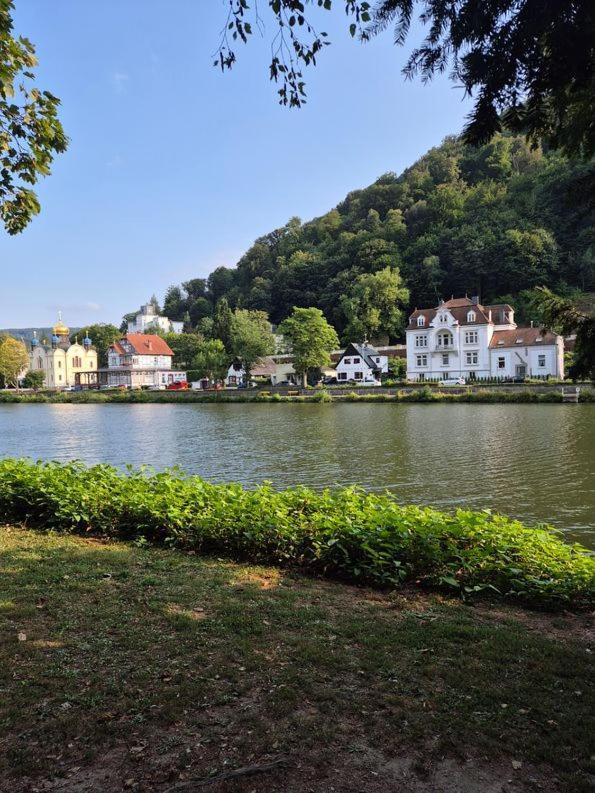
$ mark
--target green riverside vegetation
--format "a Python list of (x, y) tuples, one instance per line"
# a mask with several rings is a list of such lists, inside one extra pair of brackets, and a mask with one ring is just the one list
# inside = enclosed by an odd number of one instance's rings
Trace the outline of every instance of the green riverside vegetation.
[[(421, 387), (384, 390), (369, 390), (364, 393), (358, 392), (337, 393), (334, 389), (313, 389), (294, 395), (283, 394), (268, 390), (219, 392), (189, 391), (105, 391), (20, 393), (15, 391), (0, 391), (0, 403), (55, 404), (101, 404), (176, 403), (279, 403), (330, 403), (343, 401), (409, 403), (563, 403), (561, 387), (538, 386), (534, 388), (490, 387), (444, 391), (433, 384)], [(588, 386), (580, 386), (579, 402), (595, 403), (595, 389)]]
[(546, 606), (567, 605), (580, 608), (592, 605), (595, 586), (595, 561), (581, 546), (567, 544), (551, 529), (545, 526), (531, 528), (504, 516), (461, 509), (452, 514), (417, 506), (401, 506), (392, 495), (367, 493), (355, 488), (315, 491), (301, 486), (279, 492), (267, 483), (251, 491), (238, 484), (213, 484), (177, 471), (160, 473), (144, 470), (122, 472), (106, 464), (87, 467), (79, 463), (59, 464), (6, 459), (0, 462), (0, 520), (67, 532), (93, 533), (104, 536), (169, 545), (196, 552), (291, 567), (360, 584), (390, 588), (411, 581), (425, 587), (443, 588), (469, 598), (479, 595), (507, 596)]

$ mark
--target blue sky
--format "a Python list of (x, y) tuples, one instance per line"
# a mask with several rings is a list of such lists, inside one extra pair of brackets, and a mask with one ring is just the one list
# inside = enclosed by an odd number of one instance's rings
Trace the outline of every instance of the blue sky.
[(40, 63), (37, 84), (62, 98), (61, 117), (71, 141), (68, 151), (56, 161), (52, 175), (38, 187), (43, 211), (17, 238), (0, 231), (0, 328), (52, 324), (59, 308), (71, 326), (102, 321), (119, 323), (123, 313), (135, 309), (154, 292), (161, 298), (168, 285), (208, 274), (217, 265), (233, 266), (253, 240), (297, 215), (306, 220), (332, 208), (351, 190), (365, 186), (388, 170), (400, 172), (446, 135), (460, 131), (471, 104), (444, 76), (428, 86), (404, 81), (400, 73), (407, 51), (393, 47), (390, 33), (364, 46), (350, 39), (341, 2), (333, 13), (311, 10), (333, 42), (320, 57), (318, 67), (307, 72), (309, 103), (299, 111), (279, 107), (267, 73), (269, 43), (255, 38), (246, 48), (238, 44), (239, 61), (232, 72), (222, 74), (211, 66), (225, 14), (224, 0), (103, 0), (99, 3), (63, 0), (16, 0), (15, 30), (35, 42)]

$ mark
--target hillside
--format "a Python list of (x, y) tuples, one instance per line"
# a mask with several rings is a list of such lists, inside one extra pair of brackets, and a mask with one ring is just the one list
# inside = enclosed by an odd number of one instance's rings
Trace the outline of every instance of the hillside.
[(165, 303), (166, 314), (181, 319), (187, 311), (193, 325), (198, 325), (223, 295), (231, 305), (268, 310), (273, 322), (281, 321), (294, 306), (319, 306), (341, 334), (347, 321), (339, 301), (359, 274), (377, 271), (387, 266), (398, 267), (410, 291), (410, 307), (437, 303), (438, 297), (454, 294), (479, 294), (484, 301), (514, 300), (524, 321), (524, 291), (542, 283), (562, 292), (594, 290), (593, 241), (594, 162), (570, 162), (558, 154), (531, 150), (522, 137), (498, 136), (489, 144), (474, 150), (452, 136), (399, 176), (388, 172), (369, 187), (350, 193), (339, 205), (321, 217), (302, 224), (298, 218), (256, 240), (234, 268), (218, 268), (206, 279), (195, 279), (168, 291)]

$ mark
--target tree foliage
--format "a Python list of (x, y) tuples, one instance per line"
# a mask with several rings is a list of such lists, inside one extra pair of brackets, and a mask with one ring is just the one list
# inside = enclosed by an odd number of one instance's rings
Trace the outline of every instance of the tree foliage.
[(284, 320), (278, 328), (279, 332), (289, 341), (293, 356), (293, 365), (295, 372), (305, 379), (308, 371), (317, 370), (331, 363), (330, 352), (338, 347), (339, 340), (335, 330), (327, 321), (322, 312), (316, 308), (294, 308), (290, 316)]
[(42, 176), (48, 176), (55, 155), (64, 152), (67, 147), (67, 139), (57, 115), (59, 100), (48, 91), (41, 90), (34, 85), (35, 76), (33, 70), (37, 64), (34, 46), (27, 38), (13, 36), (12, 12), (14, 8), (12, 0), (0, 0), (0, 220), (9, 234), (20, 233), (40, 210), (40, 205), (36, 194), (32, 188)]
[[(411, 51), (402, 73), (409, 79), (419, 74), (426, 83), (435, 73), (449, 70), (451, 78), (476, 100), (465, 131), (465, 140), (474, 145), (485, 143), (505, 128), (524, 132), (534, 145), (543, 139), (573, 155), (592, 155), (595, 150), (593, 82), (595, 28), (593, 4), (587, 0), (486, 0), (470, 2), (423, 0), (345, 0), (341, 3), (330, 0), (266, 0), (273, 19), (269, 78), (279, 84), (279, 103), (299, 108), (306, 100), (303, 68), (312, 65), (329, 42), (327, 34), (316, 29), (310, 5), (329, 11), (342, 7), (349, 18), (350, 33), (364, 42), (392, 27), (395, 45), (405, 46), (417, 11), (428, 35)], [(247, 42), (255, 29), (264, 34), (265, 26), (257, 4), (245, 0), (230, 0), (215, 65), (223, 70), (231, 68), (236, 61), (236, 42)]]
[(261, 311), (240, 309), (236, 309), (233, 315), (231, 326), (230, 351), (232, 355), (240, 361), (245, 373), (246, 380), (249, 381), (251, 372), (258, 359), (264, 356), (272, 354), (275, 350), (275, 340), (270, 325), (267, 314)]
[(20, 374), (26, 369), (29, 363), (29, 358), (25, 344), (21, 341), (10, 336), (6, 336), (0, 339), (0, 372), (7, 386), (11, 386), (18, 387), (18, 382)]
[(545, 326), (566, 336), (576, 335), (571, 365), (568, 374), (573, 379), (587, 378), (595, 380), (595, 312), (592, 310), (588, 312), (581, 309), (571, 300), (560, 297), (547, 288), (541, 287), (536, 290), (538, 306)]
[(394, 338), (402, 334), (404, 323), (404, 313), (401, 308), (409, 301), (409, 290), (403, 285), (399, 270), (388, 266), (374, 273), (364, 273), (357, 278), (343, 299), (342, 304), (348, 323), (343, 335), (346, 343), (352, 341), (375, 340), (382, 336)]
[(22, 383), (24, 388), (30, 388), (36, 391), (42, 387), (45, 379), (45, 372), (42, 370), (31, 370), (26, 373)]
[(108, 363), (108, 350), (111, 344), (122, 337), (122, 333), (116, 326), (109, 324), (98, 323), (89, 325), (79, 330), (69, 338), (73, 344), (76, 339), (80, 343), (85, 336), (89, 337), (97, 352), (99, 367), (106, 367)]
[(230, 358), (221, 340), (218, 339), (202, 340), (193, 362), (193, 368), (197, 373), (200, 378), (205, 377), (212, 381), (218, 381), (224, 378), (229, 366)]

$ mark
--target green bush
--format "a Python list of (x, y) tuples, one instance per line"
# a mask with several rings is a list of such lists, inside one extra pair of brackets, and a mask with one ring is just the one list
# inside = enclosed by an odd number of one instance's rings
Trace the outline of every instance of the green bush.
[(0, 461), (0, 519), (56, 530), (169, 543), (184, 549), (294, 567), (362, 584), (393, 586), (410, 580), (425, 586), (448, 588), (470, 598), (476, 593), (500, 594), (547, 605), (563, 604), (584, 607), (594, 602), (595, 561), (581, 546), (566, 544), (553, 529), (541, 525), (532, 529), (503, 516), (465, 510), (449, 514), (417, 506), (401, 506), (391, 495), (367, 493), (355, 488), (317, 491), (301, 487), (276, 492), (268, 483), (250, 491), (237, 484), (214, 484), (176, 472), (155, 473), (144, 470), (123, 472), (106, 465), (86, 467), (79, 463), (61, 464), (7, 459)]

